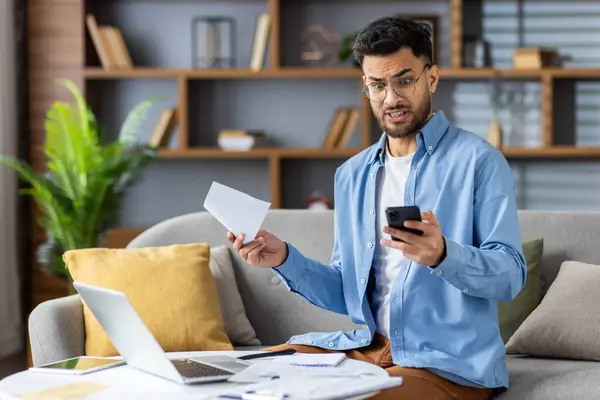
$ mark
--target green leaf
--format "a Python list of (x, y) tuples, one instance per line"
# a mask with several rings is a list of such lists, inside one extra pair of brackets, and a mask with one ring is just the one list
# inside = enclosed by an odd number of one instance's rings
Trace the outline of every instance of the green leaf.
[(47, 240), (38, 246), (36, 253), (36, 257), (44, 273), (48, 275), (63, 277), (67, 277), (68, 273), (62, 255), (64, 253), (64, 249), (56, 240), (52, 235), (48, 235)]
[(151, 98), (144, 100), (135, 106), (128, 114), (121, 128), (119, 136), (119, 141), (123, 146), (128, 147), (136, 143), (143, 123), (145, 120), (151, 107), (160, 97), (151, 97)]
[(45, 171), (38, 173), (24, 161), (0, 155), (0, 163), (14, 169), (29, 186), (20, 192), (24, 195), (30, 195), (40, 209), (38, 223), (46, 232), (47, 241), (38, 246), (36, 255), (42, 268), (46, 273), (63, 277), (68, 275), (61, 255), (67, 250), (93, 247), (97, 245), (98, 237), (117, 222), (122, 202), (128, 189), (138, 181), (143, 170), (156, 156), (156, 149), (135, 145), (135, 138), (155, 99), (151, 98), (141, 102), (130, 112), (121, 130), (118, 140), (105, 144), (100, 141), (100, 125), (86, 103), (82, 94), (74, 83), (60, 78), (57, 82), (67, 88), (75, 99), (74, 104), (56, 101), (47, 112), (45, 123), (45, 141), (43, 150), (47, 160)]

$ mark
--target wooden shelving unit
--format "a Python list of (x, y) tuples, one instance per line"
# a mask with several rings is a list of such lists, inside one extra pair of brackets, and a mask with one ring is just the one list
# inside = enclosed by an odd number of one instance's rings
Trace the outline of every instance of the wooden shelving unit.
[[(297, 68), (285, 67), (273, 69), (266, 69), (256, 72), (246, 69), (208, 69), (202, 70), (184, 69), (136, 68), (129, 70), (106, 70), (101, 68), (92, 67), (84, 69), (84, 77), (89, 80), (113, 79), (162, 78), (209, 79), (335, 79), (362, 78), (362, 70), (347, 68)], [(558, 68), (530, 69), (455, 68), (440, 68), (440, 78), (445, 79), (485, 79), (489, 78), (524, 79), (546, 79), (572, 78), (593, 79), (600, 78), (600, 69), (562, 69)]]
[(219, 148), (190, 148), (181, 150), (173, 149), (165, 149), (159, 151), (159, 158), (226, 158), (237, 159), (274, 158), (278, 159), (313, 158), (348, 158), (358, 153), (358, 149), (338, 149), (329, 151), (318, 148), (291, 148), (287, 149), (269, 148), (260, 148), (247, 151), (225, 151)]
[[(180, 150), (165, 149), (159, 152), (159, 158), (172, 159), (200, 158), (213, 159), (306, 159), (333, 158), (348, 158), (357, 154), (360, 149), (343, 149), (332, 151), (328, 151), (317, 148), (313, 149), (255, 149), (243, 152), (225, 151), (218, 148), (203, 148), (195, 149)], [(503, 154), (508, 158), (567, 158), (580, 157), (587, 158), (600, 157), (600, 147), (551, 146), (544, 148), (506, 148), (502, 150)]]
[[(102, 14), (103, 9), (121, 1), (100, 2), (93, 0), (64, 0), (48, 6), (48, 0), (28, 0), (28, 19), (29, 77), (31, 161), (36, 168), (43, 168), (45, 160), (38, 150), (44, 140), (44, 117), (49, 105), (58, 100), (71, 100), (66, 92), (55, 84), (54, 79), (59, 77), (72, 79), (91, 97), (105, 86), (121, 81), (133, 81), (142, 86), (142, 80), (170, 80), (174, 84), (180, 117), (178, 148), (160, 150), (159, 156), (162, 162), (168, 163), (172, 160), (265, 160), (269, 172), (270, 198), (273, 208), (285, 207), (282, 192), (285, 162), (333, 160), (340, 162), (356, 154), (373, 143), (373, 126), (369, 101), (360, 92), (361, 70), (353, 68), (322, 68), (294, 66), (287, 62), (283, 34), (289, 28), (283, 19), (284, 8), (290, 6), (283, 0), (264, 0), (264, 9), (272, 18), (268, 54), (262, 71), (254, 72), (246, 68), (198, 70), (186, 68), (138, 67), (128, 70), (107, 70), (100, 68), (85, 25), (86, 13)], [(318, 148), (264, 148), (243, 152), (225, 152), (213, 145), (196, 146), (193, 139), (199, 135), (197, 127), (189, 122), (193, 85), (207, 81), (282, 80), (306, 80), (330, 81), (347, 80), (356, 82), (356, 93), (361, 114), (360, 130), (360, 147), (328, 151)], [(443, 16), (450, 27), (450, 61), (441, 68), (441, 80), (484, 81), (494, 78), (538, 82), (541, 86), (540, 108), (542, 120), (541, 148), (504, 148), (506, 158), (530, 160), (549, 159), (559, 160), (600, 158), (600, 147), (591, 148), (563, 145), (564, 141), (557, 140), (555, 114), (556, 82), (568, 80), (600, 80), (600, 69), (561, 69), (521, 70), (488, 68), (478, 69), (463, 67), (462, 53), (464, 26), (472, 21), (464, 17), (465, 5), (462, 0), (448, 0), (448, 14)], [(54, 289), (45, 289), (43, 277), (36, 275), (33, 305), (56, 294)], [(124, 246), (137, 229), (122, 228), (123, 234), (114, 231), (109, 242), (112, 247)], [(41, 239), (40, 229), (35, 224), (32, 228), (35, 247)], [(227, 7), (236, 7), (247, 2), (234, 2)], [(129, 5), (142, 4), (148, 0), (140, 0)], [(137, 44), (133, 41), (127, 44), (133, 47)], [(168, 0), (162, 0), (161, 4), (169, 4)], [(339, 7), (344, 7), (344, 2), (340, 2)]]

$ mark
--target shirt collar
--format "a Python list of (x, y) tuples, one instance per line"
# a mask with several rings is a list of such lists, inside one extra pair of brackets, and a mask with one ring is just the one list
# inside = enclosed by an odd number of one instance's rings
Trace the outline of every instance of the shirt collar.
[[(422, 128), (417, 135), (417, 141), (420, 142), (422, 140), (426, 150), (429, 154), (433, 154), (443, 136), (450, 126), (450, 123), (443, 111), (437, 111)], [(372, 148), (369, 158), (369, 163), (373, 163), (378, 158), (383, 164), (387, 139), (387, 134), (384, 132), (376, 144)]]

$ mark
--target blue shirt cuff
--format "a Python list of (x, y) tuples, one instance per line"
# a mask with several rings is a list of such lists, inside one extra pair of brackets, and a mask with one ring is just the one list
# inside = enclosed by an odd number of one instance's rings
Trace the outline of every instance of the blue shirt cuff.
[(468, 292), (466, 285), (461, 281), (459, 276), (461, 267), (466, 262), (463, 254), (464, 250), (461, 244), (444, 237), (446, 249), (446, 255), (443, 261), (436, 267), (430, 267), (431, 273), (440, 277), (443, 278), (454, 286), (466, 293)]
[(298, 282), (304, 275), (306, 266), (302, 261), (303, 256), (294, 246), (287, 242), (285, 242), (288, 249), (288, 255), (285, 261), (279, 266), (272, 268), (273, 272), (285, 283), (289, 286), (289, 282)]

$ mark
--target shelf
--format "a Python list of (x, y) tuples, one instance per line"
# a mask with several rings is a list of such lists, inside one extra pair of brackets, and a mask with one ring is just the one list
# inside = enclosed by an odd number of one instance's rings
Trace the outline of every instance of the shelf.
[(352, 148), (346, 149), (325, 150), (318, 148), (301, 148), (303, 149), (291, 148), (276, 149), (270, 148), (254, 149), (247, 151), (225, 151), (218, 148), (192, 148), (188, 149), (168, 149), (159, 151), (159, 158), (174, 159), (196, 158), (203, 159), (262, 159), (275, 157), (284, 159), (303, 158), (309, 159), (324, 158), (348, 158), (358, 153), (362, 149), (356, 149)]
[(541, 148), (511, 148), (503, 149), (503, 152), (506, 158), (550, 158), (548, 159), (557, 158), (587, 158), (600, 157), (600, 147), (585, 147), (563, 146), (555, 146), (557, 147)]
[[(171, 159), (265, 159), (273, 157), (283, 159), (324, 159), (347, 158), (352, 157), (362, 150), (357, 148), (343, 149), (337, 149), (329, 151), (318, 148), (305, 148), (299, 149), (293, 148), (285, 149), (254, 149), (247, 151), (224, 151), (218, 148), (192, 148), (185, 150), (175, 149), (159, 150), (159, 158)], [(503, 154), (508, 158), (541, 158), (600, 157), (600, 147), (582, 147), (560, 146), (561, 147), (539, 148), (506, 148), (502, 150)]]
[(600, 78), (600, 68), (595, 69), (553, 69), (549, 71), (552, 77), (557, 78)]
[(178, 78), (180, 77), (190, 79), (255, 79), (314, 78), (332, 79), (349, 78), (361, 78), (361, 70), (350, 68), (296, 68), (266, 69), (258, 71), (253, 71), (246, 69), (186, 69), (136, 68), (129, 70), (105, 70), (101, 68), (86, 68), (84, 74), (87, 79), (114, 79), (137, 78)]
[[(153, 68), (136, 68), (129, 70), (105, 70), (101, 68), (86, 68), (84, 74), (86, 78), (93, 79), (163, 78), (210, 79), (335, 79), (361, 78), (362, 74), (361, 69), (349, 68), (299, 68), (266, 69), (259, 71), (253, 71), (246, 69), (175, 69)], [(516, 69), (468, 68), (455, 69), (449, 68), (440, 68), (440, 78), (477, 79), (497, 77), (506, 78), (530, 78), (537, 79), (546, 76), (558, 78), (600, 78), (600, 69), (563, 69), (559, 68), (537, 69)]]

